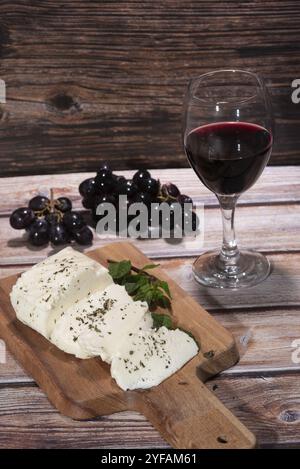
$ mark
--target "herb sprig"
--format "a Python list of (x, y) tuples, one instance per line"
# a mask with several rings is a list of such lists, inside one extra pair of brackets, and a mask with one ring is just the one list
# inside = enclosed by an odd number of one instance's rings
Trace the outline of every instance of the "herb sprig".
[[(132, 296), (134, 301), (146, 301), (150, 309), (153, 321), (153, 328), (157, 329), (163, 326), (169, 329), (174, 329), (173, 321), (169, 314), (164, 314), (153, 312), (158, 306), (166, 309), (171, 309), (171, 295), (168, 283), (165, 281), (159, 279), (150, 273), (148, 271), (159, 266), (159, 264), (147, 264), (141, 269), (140, 269), (133, 265), (130, 260), (125, 260), (118, 262), (108, 258), (108, 266), (109, 272), (115, 283), (125, 286), (126, 290), (130, 296)], [(192, 333), (181, 328), (180, 329), (186, 333), (197, 342), (200, 350), (200, 345), (196, 340)]]
[(150, 274), (149, 270), (153, 269), (159, 266), (158, 264), (147, 264), (141, 269), (138, 268), (132, 265), (130, 260), (124, 260), (119, 262), (109, 259), (108, 264), (109, 272), (115, 282), (120, 285), (124, 285), (128, 294), (132, 296), (134, 301), (146, 301), (151, 311), (158, 307), (167, 308), (171, 308), (171, 295), (168, 283)]

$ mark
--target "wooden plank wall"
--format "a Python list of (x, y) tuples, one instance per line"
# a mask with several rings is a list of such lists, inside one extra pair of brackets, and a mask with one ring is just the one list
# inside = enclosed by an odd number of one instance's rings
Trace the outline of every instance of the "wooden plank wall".
[(198, 0), (130, 1), (30, 0), (5, 1), (0, 0), (0, 76), (7, 84), (7, 104), (0, 108), (0, 177), (11, 175), (94, 171), (101, 159), (110, 159), (115, 169), (142, 167), (178, 167), (188, 165), (182, 149), (180, 132), (182, 96), (189, 78), (218, 68), (242, 68), (260, 72), (267, 79), (272, 95), (277, 125), (276, 143), (270, 164), (298, 164), (300, 139), (299, 124), (300, 105), (291, 102), (291, 81), (300, 76), (300, 0), (268, 0), (224, 1)]

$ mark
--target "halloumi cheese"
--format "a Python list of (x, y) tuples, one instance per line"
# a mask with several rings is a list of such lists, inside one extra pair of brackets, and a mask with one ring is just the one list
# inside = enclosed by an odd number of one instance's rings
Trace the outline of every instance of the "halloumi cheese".
[(111, 364), (111, 374), (119, 386), (124, 390), (130, 390), (138, 388), (146, 389), (159, 384), (178, 370), (198, 353), (198, 347), (195, 341), (186, 333), (179, 329), (174, 330), (170, 330), (163, 326), (156, 330), (144, 330), (132, 335), (120, 348), (119, 352), (113, 358)]
[(96, 292), (90, 295), (73, 305), (67, 310), (61, 316), (57, 322), (50, 338), (51, 342), (64, 351), (73, 354), (79, 358), (88, 358), (94, 356), (99, 356), (105, 361), (110, 363), (112, 358), (118, 351), (123, 341), (126, 340), (130, 333), (146, 327), (151, 327), (152, 323), (151, 317), (148, 311), (147, 303), (138, 301), (133, 301), (126, 291), (124, 286), (112, 284), (102, 291)]
[(153, 330), (153, 321), (146, 302), (134, 301), (128, 294), (124, 286), (116, 284), (105, 267), (86, 256), (68, 247), (23, 273), (14, 286), (11, 293), (11, 301), (19, 320), (39, 332), (62, 350), (83, 359), (98, 356), (111, 365), (111, 375), (123, 390), (142, 388), (146, 389), (159, 384), (173, 374), (198, 353), (197, 343), (186, 333), (179, 329), (170, 330), (165, 327)]
[(81, 253), (74, 250), (69, 246), (56, 254), (50, 257), (23, 273), (14, 286), (10, 295), (11, 301), (19, 320), (31, 327), (49, 339), (57, 321), (61, 314), (71, 305), (97, 290), (102, 290), (108, 285), (114, 282), (105, 267)]

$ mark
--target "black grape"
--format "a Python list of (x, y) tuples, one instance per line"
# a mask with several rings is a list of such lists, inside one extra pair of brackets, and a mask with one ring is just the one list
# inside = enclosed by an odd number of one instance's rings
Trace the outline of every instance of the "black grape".
[(60, 219), (60, 215), (56, 212), (50, 212), (45, 216), (45, 220), (50, 224), (48, 225), (58, 223)]
[(41, 211), (45, 209), (50, 202), (50, 201), (47, 197), (41, 196), (34, 196), (29, 202), (29, 208), (34, 211)]
[(94, 178), (90, 178), (85, 180), (79, 185), (79, 191), (82, 196), (82, 197), (91, 198), (96, 195), (96, 187), (95, 180)]
[(32, 223), (28, 231), (29, 233), (29, 242), (34, 245), (37, 246), (41, 246), (47, 244), (49, 241), (49, 225), (47, 221), (43, 219), (38, 219)]
[(84, 226), (77, 230), (74, 230), (73, 233), (73, 237), (76, 242), (81, 245), (90, 245), (92, 242), (93, 238), (93, 234), (91, 230), (88, 226)]
[(95, 206), (96, 208), (99, 204), (106, 203), (110, 203), (114, 205), (116, 204), (117, 200), (115, 196), (113, 195), (107, 194), (103, 194), (105, 195), (100, 195), (95, 198)]
[(82, 216), (79, 212), (69, 211), (71, 212), (66, 212), (63, 217), (63, 222), (69, 231), (73, 232), (73, 230), (76, 230), (80, 228), (84, 225), (84, 221)]
[(64, 213), (68, 211), (72, 210), (72, 203), (70, 199), (66, 197), (60, 197), (55, 201), (55, 205), (57, 209)]
[(114, 181), (110, 171), (106, 170), (102, 170), (96, 175), (95, 180), (96, 191), (99, 193), (107, 193), (111, 191), (113, 189), (114, 185)]
[(95, 205), (95, 200), (94, 198), (84, 197), (82, 200), (82, 204), (84, 208), (89, 209), (93, 209)]
[(180, 194), (180, 192), (178, 188), (175, 184), (171, 183), (167, 183), (162, 185), (162, 194), (165, 196), (170, 196), (175, 198), (179, 196)]
[(31, 225), (31, 224), (35, 219), (35, 215), (33, 211), (29, 208), (25, 207), (23, 207), (16, 209), (10, 216), (10, 225), (15, 229), (24, 229)]
[(113, 175), (113, 178), (115, 182), (115, 184), (124, 183), (126, 182), (126, 178), (123, 176)]
[(97, 172), (107, 171), (107, 173), (113, 174), (112, 173), (112, 171), (110, 166), (108, 162), (103, 162), (100, 166), (99, 171)]
[(144, 192), (146, 192), (154, 196), (155, 196), (158, 194), (160, 185), (158, 180), (157, 180), (153, 178), (149, 178), (147, 179), (146, 179), (139, 181), (139, 189)]
[(121, 195), (128, 195), (126, 196), (130, 198), (132, 197), (138, 192), (138, 188), (136, 184), (133, 181), (124, 179), (126, 180), (121, 180), (118, 185), (118, 193)]
[(193, 204), (193, 202), (192, 198), (184, 194), (179, 194), (181, 195), (177, 196), (177, 202), (181, 204), (182, 205), (184, 205), (186, 203)]
[(145, 170), (139, 170), (134, 174), (133, 178), (133, 182), (138, 186), (146, 180), (152, 177), (149, 171)]
[(69, 242), (70, 240), (70, 236), (64, 224), (60, 222), (61, 223), (57, 223), (50, 225), (49, 231), (51, 243), (55, 245), (65, 244)]

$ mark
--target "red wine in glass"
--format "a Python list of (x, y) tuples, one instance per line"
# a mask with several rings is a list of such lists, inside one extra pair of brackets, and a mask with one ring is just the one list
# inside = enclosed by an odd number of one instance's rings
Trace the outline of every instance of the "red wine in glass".
[(269, 158), (272, 147), (272, 136), (270, 132), (259, 125), (246, 122), (218, 122), (201, 126), (191, 131), (186, 138), (185, 149), (190, 163), (200, 179), (210, 190), (217, 194), (224, 195), (239, 194), (245, 191), (253, 185), (262, 172)]
[[(231, 69), (210, 72), (190, 80), (185, 97), (183, 121), (183, 142), (189, 162), (203, 184), (217, 196), (221, 209), (223, 229), (223, 239), (221, 250), (201, 254), (193, 264), (194, 277), (199, 283), (207, 287), (239, 289), (256, 285), (266, 279), (270, 271), (270, 263), (266, 257), (259, 252), (238, 249), (234, 226), (234, 214), (238, 198), (256, 182), (264, 169), (269, 159), (273, 142), (272, 132), (273, 124), (272, 111), (268, 91), (261, 77), (249, 71)], [(207, 211), (207, 217), (211, 216), (211, 212)]]

